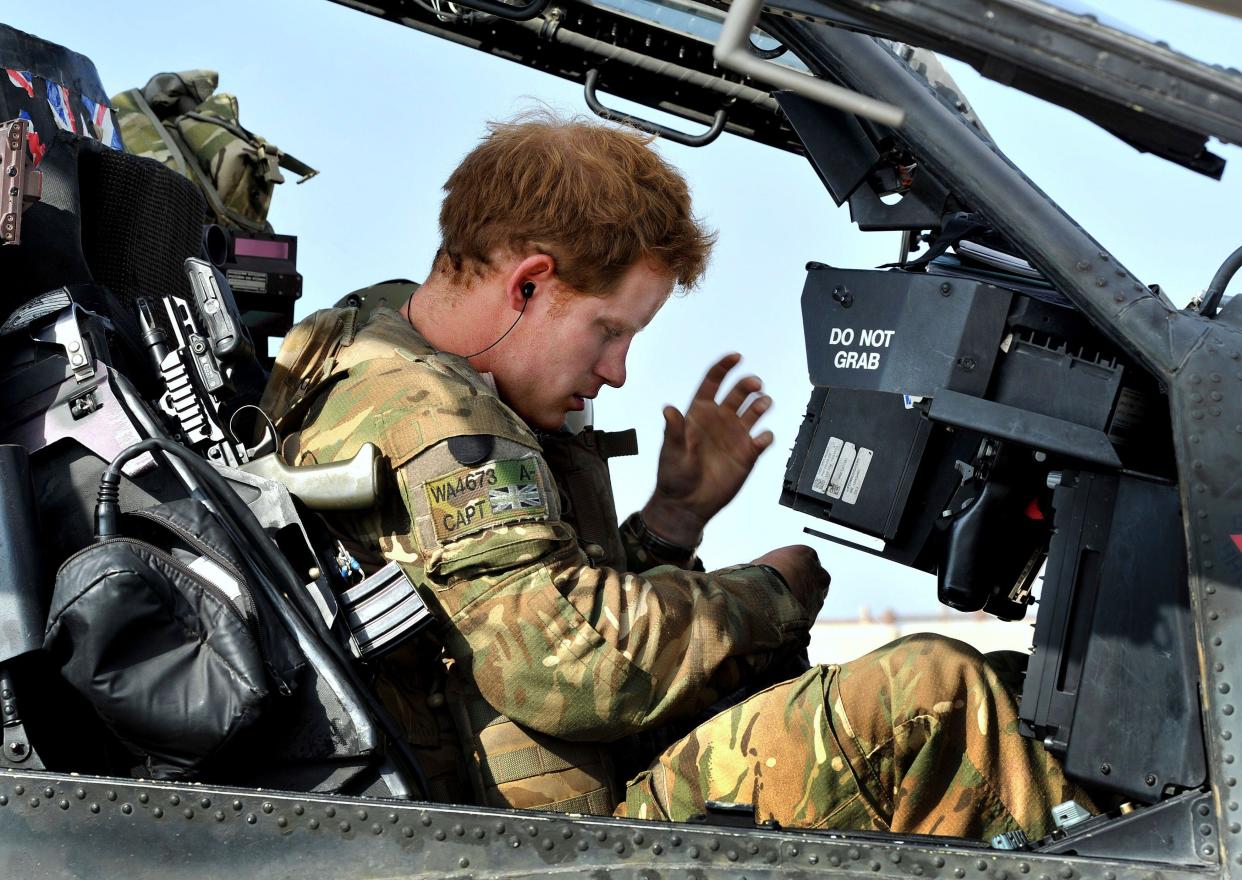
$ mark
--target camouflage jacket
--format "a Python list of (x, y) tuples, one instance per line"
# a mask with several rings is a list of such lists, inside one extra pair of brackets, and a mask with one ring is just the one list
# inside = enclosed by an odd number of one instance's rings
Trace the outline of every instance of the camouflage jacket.
[(580, 547), (574, 531), (562, 518), (555, 480), (530, 429), (500, 401), (489, 382), (461, 358), (436, 351), (397, 313), (379, 308), (365, 325), (355, 328), (355, 309), (319, 311), (294, 328), (285, 340), (263, 402), (284, 437), (283, 454), (292, 465), (351, 458), (365, 441), (375, 443), (386, 456), (392, 485), (378, 509), (334, 517), (331, 524), (366, 568), (387, 559), (399, 562), (438, 614), (444, 648), (496, 710), (532, 730), (568, 740), (608, 741), (695, 713), (747, 682), (774, 652), (804, 640), (810, 618), (778, 576), (751, 564), (702, 573), (661, 565), (637, 573), (599, 566)]

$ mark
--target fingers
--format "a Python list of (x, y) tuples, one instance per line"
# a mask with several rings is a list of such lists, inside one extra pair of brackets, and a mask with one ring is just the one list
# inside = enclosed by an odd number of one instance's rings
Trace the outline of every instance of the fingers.
[(757, 422), (759, 418), (771, 408), (772, 404), (772, 398), (766, 394), (762, 394), (755, 397), (746, 408), (739, 414), (742, 422), (748, 429), (752, 428)]
[(747, 376), (737, 382), (721, 402), (721, 407), (735, 412), (739, 411), (749, 396), (758, 392), (762, 389), (762, 382), (757, 376)]
[(740, 362), (742, 356), (738, 353), (730, 353), (718, 360), (708, 371), (703, 381), (693, 396), (696, 401), (703, 400), (713, 403), (725, 376), (730, 370)]
[[(725, 412), (737, 414), (742, 425), (749, 431), (772, 406), (772, 398), (762, 393), (763, 383), (757, 376), (746, 376), (735, 384), (718, 404), (715, 399), (728, 372), (740, 362), (742, 356), (736, 352), (725, 355), (709, 368), (692, 401), (691, 420), (703, 406), (716, 407)], [(754, 438), (757, 451), (761, 452), (772, 443), (771, 432), (765, 432)], [(677, 415), (680, 432), (671, 435), (666, 427), (666, 438), (685, 439), (685, 421), (679, 412), (670, 407)], [(672, 427), (669, 414), (666, 409), (666, 421)]]
[(681, 412), (674, 406), (669, 405), (664, 407), (663, 412), (666, 424), (664, 441), (666, 445), (681, 446), (685, 444), (685, 419)]

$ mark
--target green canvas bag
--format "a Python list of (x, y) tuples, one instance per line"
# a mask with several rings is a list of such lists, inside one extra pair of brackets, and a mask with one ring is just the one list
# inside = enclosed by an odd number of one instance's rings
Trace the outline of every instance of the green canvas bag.
[(237, 98), (229, 93), (215, 93), (219, 74), (209, 70), (194, 70), (177, 73), (162, 73), (152, 77), (143, 88), (124, 91), (111, 99), (126, 152), (154, 159), (195, 182), (203, 192), (214, 222), (238, 231), (272, 231), (266, 219), (274, 186), (284, 181), (281, 167), (300, 176), (300, 184), (318, 172), (240, 125)]

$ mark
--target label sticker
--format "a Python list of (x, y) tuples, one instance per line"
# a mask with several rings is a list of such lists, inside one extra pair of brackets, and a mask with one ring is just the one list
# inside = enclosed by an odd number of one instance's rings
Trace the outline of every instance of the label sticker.
[(493, 460), (475, 468), (464, 468), (424, 484), (423, 488), (430, 507), (435, 534), (438, 541), (455, 539), (508, 521), (543, 519), (548, 518), (547, 493), (535, 459)]
[(847, 478), (854, 464), (857, 453), (857, 447), (852, 443), (846, 442), (828, 485), (826, 493), (830, 498), (840, 498), (843, 492)]
[(867, 448), (860, 448), (842, 494), (841, 501), (852, 505), (856, 503), (863, 485), (869, 465), (873, 457), (873, 451)]
[(852, 505), (857, 502), (874, 454), (872, 449), (857, 446), (838, 437), (831, 437), (828, 442), (812, 485), (813, 491)]
[(266, 293), (268, 284), (268, 277), (266, 273), (233, 269), (226, 271), (226, 277), (232, 290), (237, 291), (260, 293)]
[(831, 437), (827, 445), (812, 485), (813, 491), (822, 494), (826, 493), (829, 481), (838, 461), (844, 442), (839, 438)]

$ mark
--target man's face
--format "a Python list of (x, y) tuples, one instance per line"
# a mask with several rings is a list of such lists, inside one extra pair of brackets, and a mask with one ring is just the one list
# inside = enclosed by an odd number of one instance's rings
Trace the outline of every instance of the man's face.
[(626, 358), (635, 334), (649, 323), (671, 293), (675, 280), (669, 273), (643, 260), (626, 271), (614, 293), (599, 298), (567, 291), (556, 297), (547, 290), (536, 292), (515, 332), (513, 342), (492, 367), (501, 398), (531, 426), (550, 431), (560, 428), (568, 412), (584, 409), (584, 399), (594, 398), (604, 384), (619, 388), (626, 379)]

